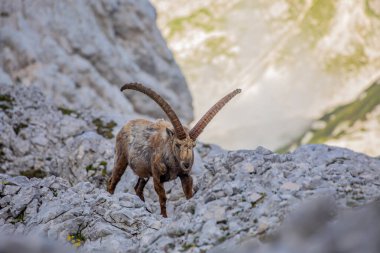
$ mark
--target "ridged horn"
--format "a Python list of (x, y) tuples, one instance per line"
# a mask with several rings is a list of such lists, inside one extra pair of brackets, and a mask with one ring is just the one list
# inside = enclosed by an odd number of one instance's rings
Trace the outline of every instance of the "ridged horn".
[(184, 129), (178, 117), (170, 105), (159, 95), (151, 89), (146, 87), (143, 85), (139, 83), (129, 83), (127, 84), (126, 84), (121, 87), (121, 91), (124, 91), (125, 89), (129, 89), (138, 91), (143, 93), (148, 96), (152, 99), (161, 107), (168, 117), (174, 128), (175, 133), (178, 139), (184, 139), (186, 138), (186, 134)]
[(241, 89), (236, 89), (218, 101), (214, 106), (210, 108), (207, 112), (197, 123), (191, 130), (189, 133), (190, 138), (195, 141), (202, 132), (204, 129), (214, 117), (233, 97), (240, 93), (241, 93)]

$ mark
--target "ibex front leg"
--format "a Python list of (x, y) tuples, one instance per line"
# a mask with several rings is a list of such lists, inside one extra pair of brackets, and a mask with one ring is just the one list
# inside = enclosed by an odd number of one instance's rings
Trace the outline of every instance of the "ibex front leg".
[(180, 175), (180, 178), (183, 190), (186, 197), (188, 199), (192, 198), (193, 194), (193, 180), (191, 176), (187, 174), (183, 175)]

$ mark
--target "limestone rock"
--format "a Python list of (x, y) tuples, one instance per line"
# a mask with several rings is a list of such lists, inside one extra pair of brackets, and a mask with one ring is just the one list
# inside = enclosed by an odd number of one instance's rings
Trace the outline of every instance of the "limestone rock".
[[(99, 132), (99, 125), (94, 124), (95, 119), (105, 123), (113, 121), (104, 117), (97, 117), (84, 111), (67, 111), (58, 108), (48, 102), (38, 88), (34, 87), (13, 86), (0, 86), (0, 96), (9, 99), (9, 108), (0, 109), (0, 158), (1, 162), (0, 167), (1, 171), (8, 174), (42, 178), (48, 175), (56, 175), (67, 179), (73, 184), (86, 180), (90, 181), (99, 186), (103, 185), (113, 165), (113, 143), (109, 135), (114, 135), (117, 129), (109, 127), (105, 133)], [(7, 185), (5, 191), (15, 191), (18, 186)]]
[[(191, 96), (183, 76), (156, 25), (156, 14), (152, 5), (146, 0), (137, 1), (131, 0), (113, 1), (67, 1), (53, 2), (45, 0), (37, 0), (28, 5), (19, 0), (5, 0), (0, 3), (1, 20), (0, 31), (0, 85), (9, 85), (38, 86), (55, 105), (75, 110), (89, 109), (104, 112), (119, 123), (125, 122), (127, 115), (136, 112), (156, 117), (164, 117), (162, 110), (151, 100), (144, 96), (135, 92), (128, 92), (128, 101), (118, 89), (126, 82), (141, 82), (155, 89), (166, 98), (182, 118), (189, 122), (192, 118)], [(47, 140), (41, 136), (35, 139), (36, 143), (45, 144)]]
[[(363, 226), (350, 218), (345, 218), (344, 213), (354, 207), (366, 206), (380, 197), (380, 188), (378, 184), (380, 160), (344, 149), (320, 145), (303, 146), (293, 153), (287, 154), (277, 154), (260, 147), (255, 150), (233, 151), (225, 152), (200, 143), (197, 148), (202, 157), (203, 169), (194, 174), (196, 193), (192, 199), (186, 200), (182, 193), (180, 182), (175, 181), (165, 185), (168, 194), (169, 218), (165, 219), (160, 216), (157, 198), (149, 181), (145, 193), (146, 203), (141, 202), (133, 192), (124, 192), (120, 187), (113, 197), (103, 190), (88, 182), (82, 182), (72, 186), (66, 181), (57, 177), (49, 177), (42, 179), (29, 179), (22, 177), (1, 176), (1, 195), (0, 231), (12, 234), (37, 235), (59, 241), (78, 248), (80, 252), (92, 252), (97, 249), (106, 252), (144, 252), (173, 251), (198, 252), (202, 251), (219, 252), (223, 249), (243, 249), (248, 245), (264, 252), (272, 246), (270, 238), (278, 238), (277, 242), (290, 252), (306, 252), (305, 245), (301, 244), (303, 236), (313, 235), (312, 243), (319, 241), (324, 243), (314, 246), (324, 252), (335, 252), (322, 250), (328, 246), (325, 230), (350, 250), (366, 241), (358, 235), (356, 245), (348, 245), (339, 235), (340, 231), (352, 231), (370, 226), (372, 235), (376, 235), (376, 222), (372, 227), (370, 221), (375, 214), (369, 215)], [(294, 190), (282, 189), (289, 182), (297, 182), (297, 187), (317, 180), (315, 187), (300, 187)], [(249, 173), (244, 169), (248, 163), (255, 167), (255, 173)], [(125, 179), (124, 185), (134, 183), (131, 177)], [(330, 222), (336, 221), (334, 229), (329, 232)], [(370, 249), (379, 248), (374, 244), (368, 244)]]

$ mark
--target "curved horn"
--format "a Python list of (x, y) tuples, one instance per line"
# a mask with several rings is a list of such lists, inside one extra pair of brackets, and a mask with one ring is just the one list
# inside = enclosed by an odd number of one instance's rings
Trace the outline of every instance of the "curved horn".
[(189, 133), (189, 135), (192, 140), (196, 140), (200, 134), (201, 134), (204, 129), (219, 111), (235, 96), (241, 92), (241, 89), (236, 89), (218, 101), (214, 106), (210, 108), (207, 112), (197, 123), (191, 130)]
[(186, 138), (186, 134), (184, 129), (178, 117), (172, 108), (162, 97), (152, 90), (138, 83), (129, 83), (127, 84), (126, 84), (121, 87), (121, 91), (123, 91), (126, 89), (130, 89), (135, 90), (141, 92), (145, 94), (155, 101), (163, 110), (166, 114), (174, 127), (175, 133), (178, 139), (184, 139)]

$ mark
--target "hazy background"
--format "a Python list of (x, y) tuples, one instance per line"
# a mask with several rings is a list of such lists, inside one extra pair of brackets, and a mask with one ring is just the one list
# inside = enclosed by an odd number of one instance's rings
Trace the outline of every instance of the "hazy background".
[(380, 137), (380, 87), (376, 82), (380, 75), (380, 0), (305, 0), (301, 1), (283, 0), (259, 0), (255, 1), (243, 0), (203, 0), (185, 1), (153, 0), (158, 13), (158, 24), (186, 77), (192, 94), (196, 121), (217, 100), (231, 90), (240, 87), (244, 91), (220, 113), (201, 136), (202, 141), (217, 143), (229, 149), (254, 148), (259, 145), (282, 151), (291, 149), (302, 143), (326, 143), (346, 147), (372, 155), (379, 155)]

